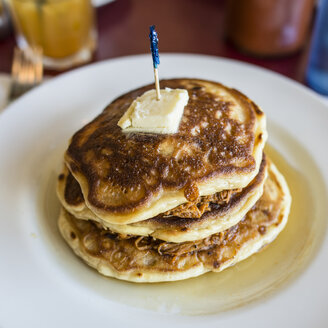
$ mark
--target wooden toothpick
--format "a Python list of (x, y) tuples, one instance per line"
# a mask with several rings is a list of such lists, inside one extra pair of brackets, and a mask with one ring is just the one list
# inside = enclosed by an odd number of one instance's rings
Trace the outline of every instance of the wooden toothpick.
[(161, 96), (160, 92), (160, 88), (158, 74), (158, 65), (160, 64), (158, 48), (158, 38), (157, 33), (155, 30), (155, 25), (151, 25), (153, 26), (150, 26), (150, 32), (149, 36), (150, 40), (150, 47), (152, 55), (154, 71), (155, 85), (156, 92), (156, 96), (157, 100), (160, 100)]
[(160, 100), (161, 96), (160, 92), (160, 88), (158, 74), (158, 69), (156, 68), (154, 68), (155, 85), (156, 91), (156, 96), (157, 100)]

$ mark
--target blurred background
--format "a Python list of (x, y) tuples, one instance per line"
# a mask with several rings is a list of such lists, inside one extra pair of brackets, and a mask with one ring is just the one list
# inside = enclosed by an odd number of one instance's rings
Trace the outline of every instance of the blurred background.
[(235, 59), (267, 68), (307, 85), (324, 95), (328, 95), (328, 0), (160, 0), (91, 0), (59, 0), (0, 0), (0, 73), (11, 73), (15, 47), (24, 48), (29, 47), (42, 52), (44, 73), (49, 76), (56, 75), (80, 65), (121, 56), (145, 53), (149, 53), (148, 27), (155, 23), (159, 38), (159, 52), (178, 52), (204, 54)]

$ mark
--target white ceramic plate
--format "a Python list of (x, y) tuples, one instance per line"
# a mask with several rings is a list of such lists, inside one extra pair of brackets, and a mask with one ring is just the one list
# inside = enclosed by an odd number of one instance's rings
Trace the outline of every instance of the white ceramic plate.
[(286, 177), (291, 189), (293, 201), (289, 223), (277, 240), (265, 250), (232, 268), (218, 274), (213, 273), (181, 282), (148, 285), (128, 283), (102, 277), (73, 255), (58, 233), (56, 222), (59, 206), (55, 193), (55, 180), (61, 166), (62, 155), (70, 135), (99, 113), (111, 100), (124, 92), (152, 81), (151, 55), (135, 56), (106, 61), (76, 70), (53, 79), (19, 99), (0, 115), (0, 209), (0, 327), (128, 327), (168, 327), (181, 326), (196, 327), (207, 325), (237, 327), (328, 327), (327, 297), (328, 243), (326, 232), (328, 171), (327, 143), (328, 139), (328, 109), (313, 92), (294, 82), (269, 71), (234, 61), (205, 56), (165, 54), (161, 56), (160, 78), (179, 77), (194, 77), (215, 80), (239, 89), (260, 105), (267, 114), (270, 137), (267, 151)]

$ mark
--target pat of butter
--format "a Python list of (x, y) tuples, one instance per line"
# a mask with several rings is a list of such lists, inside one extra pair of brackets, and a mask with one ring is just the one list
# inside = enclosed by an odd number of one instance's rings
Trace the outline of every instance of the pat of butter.
[(128, 109), (118, 122), (118, 125), (122, 128), (124, 132), (135, 132), (158, 133), (168, 134), (178, 132), (180, 122), (183, 114), (184, 108), (188, 104), (189, 96), (187, 90), (181, 89), (174, 89), (166, 88), (160, 91), (161, 95), (160, 101), (156, 99), (156, 91), (155, 89), (147, 91), (142, 95), (134, 100)]

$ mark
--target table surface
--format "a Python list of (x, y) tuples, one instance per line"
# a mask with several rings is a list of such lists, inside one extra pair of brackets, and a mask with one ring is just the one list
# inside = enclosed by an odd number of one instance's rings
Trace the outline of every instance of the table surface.
[[(115, 57), (149, 52), (148, 29), (149, 25), (155, 24), (159, 35), (159, 47), (160, 53), (167, 52), (198, 53), (236, 59), (264, 67), (282, 74), (300, 82), (304, 82), (304, 74), (306, 65), (309, 42), (307, 42), (303, 50), (284, 58), (274, 59), (266, 59), (254, 58), (239, 52), (225, 38), (224, 33), (226, 0), (167, 0), (163, 1), (145, 0), (117, 0), (96, 9), (97, 17), (99, 38), (98, 45), (93, 61), (99, 61)], [(0, 42), (0, 72), (10, 72), (15, 40), (13, 34)], [(55, 72), (46, 72), (46, 74), (59, 74)]]

